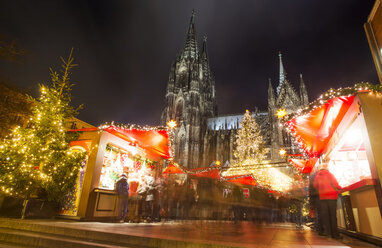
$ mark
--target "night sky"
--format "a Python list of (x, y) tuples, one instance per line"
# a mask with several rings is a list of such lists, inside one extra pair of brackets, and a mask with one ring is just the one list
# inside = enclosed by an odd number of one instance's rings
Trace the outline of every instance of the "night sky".
[(183, 47), (192, 9), (196, 11), (195, 23), (197, 36), (200, 48), (203, 36), (207, 35), (210, 66), (215, 76), (219, 114), (244, 113), (245, 109), (267, 109), (267, 99), (268, 78), (272, 79), (274, 89), (278, 83), (278, 51), (282, 51), (287, 77), (298, 90), (299, 74), (302, 73), (311, 101), (331, 87), (350, 86), (360, 81), (378, 83), (377, 76), (363, 26), (372, 8), (374, 0), (337, 0), (333, 1), (311, 0), (242, 0), (238, 1), (212, 0), (191, 1), (187, 0), (117, 1), (96, 0), (80, 1), (13, 1), (0, 0), (0, 34), (14, 41), (27, 52), (21, 63), (0, 62), (0, 76), (10, 80), (19, 87), (37, 95), (38, 91), (37, 84), (49, 82), (49, 67), (58, 68), (60, 56), (67, 57), (73, 46), (75, 61), (79, 66), (73, 70), (72, 80), (76, 83), (72, 93), (74, 105), (85, 104), (78, 118), (97, 126), (107, 121), (155, 125), (159, 124), (170, 66)]

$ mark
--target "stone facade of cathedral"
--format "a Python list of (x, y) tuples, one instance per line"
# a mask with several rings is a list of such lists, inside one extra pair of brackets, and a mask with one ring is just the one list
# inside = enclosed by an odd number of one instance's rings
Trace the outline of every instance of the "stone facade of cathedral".
[[(239, 128), (244, 113), (233, 115), (218, 116), (216, 99), (215, 80), (210, 68), (209, 63), (206, 38), (203, 39), (202, 51), (199, 53), (195, 30), (195, 16), (193, 11), (191, 18), (183, 50), (171, 66), (165, 98), (165, 105), (162, 115), (162, 124), (166, 124), (170, 120), (176, 120), (177, 126), (174, 131), (175, 161), (188, 168), (206, 167), (217, 160), (222, 161), (223, 165), (228, 163), (232, 158), (236, 133)], [(282, 57), (279, 53), (280, 71), (279, 83), (275, 93), (269, 80), (268, 99), (268, 111), (255, 113), (256, 122), (260, 125), (264, 139), (269, 150), (268, 159), (274, 162), (282, 161), (279, 155), (279, 149), (284, 148), (289, 153), (295, 153), (297, 148), (280, 126), (276, 115), (277, 109), (284, 108), (289, 114), (307, 105), (308, 101), (307, 91), (301, 75), (299, 92), (296, 91), (288, 80), (282, 61)]]

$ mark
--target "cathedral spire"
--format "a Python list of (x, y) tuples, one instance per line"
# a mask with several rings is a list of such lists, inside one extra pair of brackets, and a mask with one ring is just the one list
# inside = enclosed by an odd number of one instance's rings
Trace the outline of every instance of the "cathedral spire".
[(204, 59), (208, 61), (207, 45), (207, 38), (205, 35), (203, 38), (202, 55), (201, 53), (202, 59)]
[(208, 59), (207, 44), (207, 38), (205, 35), (203, 38), (203, 43), (201, 57), (201, 62), (203, 70), (203, 77), (208, 78), (209, 78), (211, 71), (210, 73), (210, 68)]
[(300, 93), (301, 105), (303, 106), (307, 106), (309, 104), (307, 91), (301, 72), (300, 74)]
[(268, 80), (269, 80), (268, 95), (268, 107), (273, 107), (275, 103), (274, 93), (270, 77)]
[(189, 25), (187, 35), (185, 46), (182, 53), (181, 57), (186, 57), (196, 59), (198, 58), (198, 47), (196, 38), (195, 25), (195, 12), (196, 11), (192, 10), (192, 14), (191, 16)]
[(280, 51), (279, 50), (279, 55), (278, 53), (279, 59), (279, 84), (276, 90), (278, 95), (279, 93), (280, 95), (280, 91), (283, 84), (286, 79), (286, 72), (283, 65), (282, 59), (282, 55)]

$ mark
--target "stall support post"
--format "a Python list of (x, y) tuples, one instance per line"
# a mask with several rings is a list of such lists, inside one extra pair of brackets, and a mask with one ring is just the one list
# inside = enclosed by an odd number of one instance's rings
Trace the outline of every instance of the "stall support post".
[(372, 177), (375, 181), (375, 190), (380, 212), (382, 217), (382, 189), (381, 185), (382, 175), (382, 153), (380, 152), (382, 149), (382, 143), (380, 142), (382, 139), (382, 115), (380, 115), (382, 108), (382, 98), (375, 94), (363, 93), (358, 95), (362, 111), (360, 114), (361, 120), (363, 120), (363, 125), (365, 126), (363, 135), (366, 149), (367, 156), (369, 163)]
[(352, 231), (356, 231), (356, 225), (354, 217), (350, 196), (349, 192), (348, 194), (344, 194), (340, 197), (342, 204), (343, 211), (344, 213), (344, 217), (345, 221), (346, 229)]

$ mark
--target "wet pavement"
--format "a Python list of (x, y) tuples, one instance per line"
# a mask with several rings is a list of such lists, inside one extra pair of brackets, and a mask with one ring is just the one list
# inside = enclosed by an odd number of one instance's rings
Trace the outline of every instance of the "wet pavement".
[(163, 221), (159, 223), (112, 223), (90, 222), (81, 222), (58, 220), (23, 220), (26, 222), (55, 227), (61, 227), (126, 235), (161, 239), (176, 240), (186, 242), (194, 242), (219, 246), (222, 245), (236, 247), (331, 247), (378, 247), (344, 235), (342, 240), (336, 240), (318, 235), (308, 227), (297, 229), (293, 224), (287, 223), (281, 223), (269, 225), (261, 225), (250, 222), (240, 222), (236, 223), (229, 221)]

